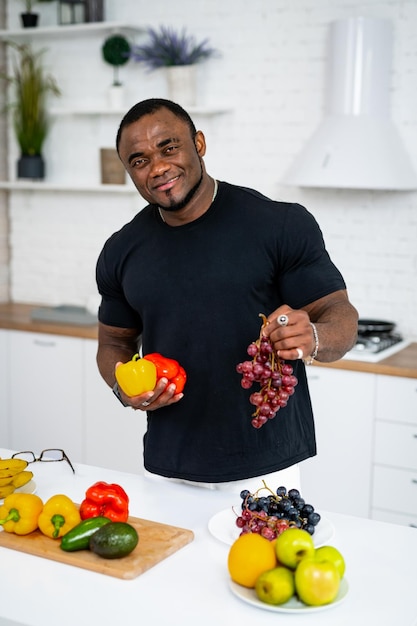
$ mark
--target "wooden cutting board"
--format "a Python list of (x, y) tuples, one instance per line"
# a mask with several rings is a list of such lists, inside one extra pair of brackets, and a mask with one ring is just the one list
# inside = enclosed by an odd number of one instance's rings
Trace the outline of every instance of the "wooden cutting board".
[(135, 549), (128, 555), (119, 559), (105, 559), (87, 550), (72, 552), (66, 552), (61, 549), (59, 540), (54, 540), (44, 535), (38, 530), (25, 536), (20, 536), (4, 531), (0, 532), (0, 546), (78, 567), (123, 579), (134, 579), (192, 541), (194, 537), (193, 531), (133, 517), (129, 517), (128, 521), (137, 531), (139, 535), (139, 542)]

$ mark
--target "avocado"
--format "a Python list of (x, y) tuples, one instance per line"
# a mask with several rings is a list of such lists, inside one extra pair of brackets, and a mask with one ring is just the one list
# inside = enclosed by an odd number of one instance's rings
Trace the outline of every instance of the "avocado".
[(139, 540), (139, 536), (135, 528), (127, 522), (111, 522), (99, 528), (90, 538), (89, 545), (90, 550), (101, 557), (111, 559), (124, 557), (131, 553), (137, 545)]

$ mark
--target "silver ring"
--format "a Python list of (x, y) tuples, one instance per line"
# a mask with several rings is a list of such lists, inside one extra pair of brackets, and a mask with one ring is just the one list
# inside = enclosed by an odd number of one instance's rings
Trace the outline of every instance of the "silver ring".
[(288, 316), (284, 314), (278, 317), (276, 321), (281, 326), (286, 326), (288, 323)]
[(148, 401), (144, 401), (141, 405), (142, 407), (146, 407), (150, 405), (150, 402)]
[(303, 359), (304, 354), (302, 349), (298, 348), (296, 348), (298, 355), (297, 359)]

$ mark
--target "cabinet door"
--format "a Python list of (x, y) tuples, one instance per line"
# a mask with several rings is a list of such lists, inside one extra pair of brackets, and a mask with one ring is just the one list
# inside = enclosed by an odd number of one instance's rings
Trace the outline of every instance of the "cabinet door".
[(146, 430), (146, 413), (139, 411), (134, 411), (128, 407), (123, 407), (114, 395), (99, 373), (96, 361), (97, 342), (85, 339), (84, 343), (85, 383), (85, 420), (86, 438), (85, 442), (86, 462), (90, 464), (133, 473), (143, 474), (143, 437)]
[(46, 448), (62, 448), (73, 462), (83, 462), (83, 443), (84, 437), (82, 411), (82, 354), (83, 344), (81, 339), (38, 333), (10, 331), (10, 388), (11, 448), (18, 450), (31, 450), (37, 453)]
[(9, 431), (10, 414), (9, 401), (9, 387), (10, 383), (9, 376), (9, 336), (7, 330), (0, 330), (0, 447), (10, 448)]
[(376, 419), (413, 424), (417, 425), (417, 379), (382, 375), (377, 375), (377, 382), (376, 407)]
[(308, 368), (308, 379), (315, 419), (317, 443), (317, 456), (301, 463), (301, 484), (303, 497), (319, 509), (365, 517), (370, 517), (372, 453), (375, 375), (371, 374), (314, 367)]

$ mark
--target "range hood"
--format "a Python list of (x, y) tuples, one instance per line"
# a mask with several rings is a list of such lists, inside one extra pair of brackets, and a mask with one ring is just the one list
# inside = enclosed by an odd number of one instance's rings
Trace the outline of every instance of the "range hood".
[(359, 17), (332, 22), (330, 29), (329, 50), (327, 66), (326, 105), (325, 118), (283, 179), (284, 184), (303, 187), (341, 188), (387, 190), (417, 190), (417, 175), (397, 129), (390, 116), (390, 84), (393, 41), (392, 27), (389, 20)]

